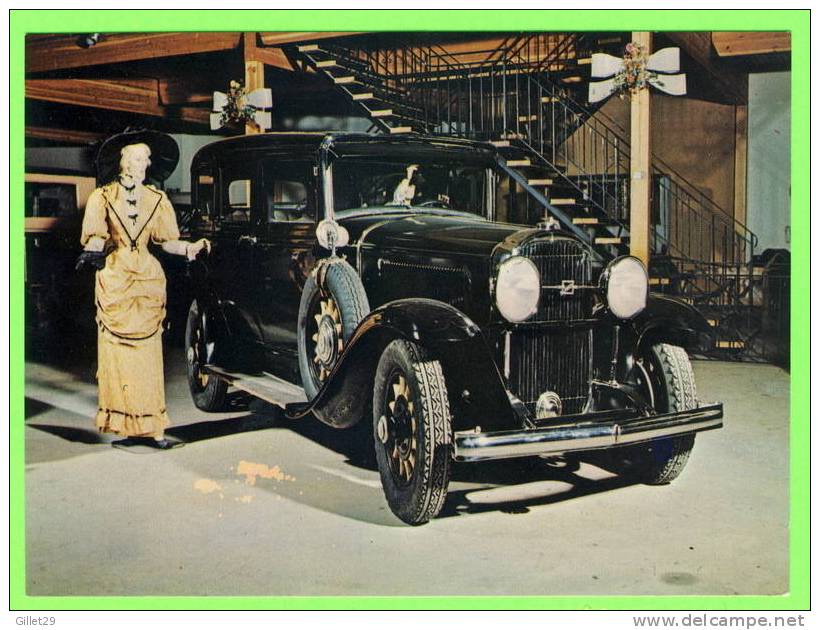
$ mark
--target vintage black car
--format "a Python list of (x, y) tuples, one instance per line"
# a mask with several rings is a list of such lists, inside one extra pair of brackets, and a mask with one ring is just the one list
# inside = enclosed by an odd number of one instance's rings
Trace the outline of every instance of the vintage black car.
[(212, 239), (212, 253), (192, 267), (196, 298), (190, 307), (186, 335), (189, 385), (196, 406), (209, 411), (222, 407), (229, 384), (281, 406), (292, 419), (312, 414), (332, 427), (347, 428), (362, 420), (372, 421), (377, 462), (389, 507), (402, 521), (418, 525), (436, 516), (445, 501), (452, 461), (474, 461), (608, 449), (646, 483), (667, 483), (685, 466), (697, 432), (722, 426), (722, 404), (700, 404), (686, 348), (698, 348), (709, 335), (709, 325), (692, 306), (670, 297), (649, 294), (646, 270), (638, 259), (626, 256), (607, 261), (552, 220), (535, 228), (488, 220), (504, 213), (495, 149), (491, 145), (453, 139), (353, 134), (263, 134), (221, 140), (200, 150), (192, 162), (193, 206), (200, 216), (193, 233)]

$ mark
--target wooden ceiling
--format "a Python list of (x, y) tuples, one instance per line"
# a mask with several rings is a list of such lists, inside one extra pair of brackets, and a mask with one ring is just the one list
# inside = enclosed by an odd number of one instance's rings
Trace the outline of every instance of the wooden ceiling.
[(331, 88), (306, 73), (298, 71), (280, 46), (302, 41), (351, 36), (357, 33), (322, 32), (242, 33), (139, 33), (101, 34), (96, 44), (83, 48), (84, 34), (56, 35), (29, 35), (26, 41), (26, 59), (27, 139), (73, 144), (122, 130), (126, 126), (144, 126), (176, 132), (208, 132), (213, 91), (226, 91), (231, 80), (244, 78), (245, 61), (258, 61), (264, 64), (267, 81), (275, 90), (296, 91), (304, 99)]
[[(286, 51), (288, 45), (328, 38), (386, 47), (404, 45), (410, 41), (434, 40), (449, 46), (485, 47), (495, 34), (483, 34), (484, 42), (476, 42), (476, 35), (433, 33), (271, 32), (247, 33), (224, 32), (102, 33), (92, 47), (83, 41), (88, 34), (29, 35), (26, 40), (26, 133), (29, 143), (84, 144), (129, 126), (143, 126), (174, 132), (207, 133), (213, 91), (226, 91), (230, 80), (244, 78), (246, 62), (259, 62), (264, 66), (265, 84), (273, 90), (276, 115), (340, 115), (347, 112), (347, 103), (332, 96), (332, 86), (295, 64)], [(756, 68), (787, 69), (790, 46), (789, 33), (659, 33), (658, 45), (665, 41), (681, 47), (690, 63), (690, 82), (709, 98), (711, 93), (732, 102), (745, 102), (746, 72)]]

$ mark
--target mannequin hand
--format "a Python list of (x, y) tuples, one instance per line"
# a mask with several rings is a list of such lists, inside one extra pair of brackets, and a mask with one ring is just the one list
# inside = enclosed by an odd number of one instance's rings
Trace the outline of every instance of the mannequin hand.
[(87, 251), (83, 251), (78, 258), (75, 266), (75, 270), (80, 270), (87, 267), (97, 270), (102, 270), (105, 266), (105, 258), (106, 256), (104, 252)]
[(195, 260), (203, 249), (209, 254), (211, 249), (211, 244), (209, 240), (203, 238), (188, 245), (186, 249), (187, 259), (191, 261)]

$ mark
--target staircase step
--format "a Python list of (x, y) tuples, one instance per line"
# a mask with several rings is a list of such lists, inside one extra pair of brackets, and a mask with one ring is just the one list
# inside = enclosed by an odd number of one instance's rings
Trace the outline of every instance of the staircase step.
[(745, 345), (744, 341), (740, 340), (718, 340), (716, 343), (716, 347), (720, 349), (744, 349)]
[(396, 115), (402, 115), (401, 112), (406, 112), (414, 114), (420, 120), (419, 116), (423, 115), (423, 110), (409, 103), (407, 99), (400, 94), (390, 95), (389, 93), (376, 89), (367, 89), (367, 91), (357, 92), (352, 91), (346, 87), (343, 87), (354, 101), (378, 101), (381, 105), (375, 103), (368, 106), (373, 109), (393, 109)]
[(671, 278), (661, 277), (650, 277), (649, 280), (649, 285), (669, 285), (671, 281)]
[(521, 159), (519, 160), (507, 160), (506, 165), (512, 167), (524, 167), (533, 165), (529, 159)]
[(543, 103), (551, 103), (560, 102), (560, 98), (556, 96), (543, 96), (545, 97), (541, 97), (540, 101)]
[(599, 219), (595, 217), (573, 217), (572, 223), (578, 225), (600, 225), (601, 223)]
[(408, 126), (402, 126), (400, 127), (391, 127), (389, 131), (392, 134), (413, 133), (413, 129)]
[[(394, 95), (394, 98), (403, 99), (407, 93), (406, 89), (393, 86), (386, 87), (382, 78), (369, 72), (360, 71), (354, 68), (348, 68), (340, 66), (336, 68), (325, 68), (321, 70), (337, 85), (352, 85), (361, 86), (362, 90), (373, 92), (375, 96), (381, 93)], [(332, 70), (342, 70), (344, 74), (334, 74)]]
[(557, 206), (576, 205), (580, 202), (573, 198), (551, 198), (549, 201), (551, 205)]
[(512, 146), (509, 140), (493, 140), (495, 141), (490, 141), (490, 144), (498, 148), (504, 148)]
[(529, 179), (527, 183), (531, 186), (548, 186), (553, 183), (553, 179)]
[(368, 115), (371, 117), (377, 118), (393, 116), (395, 115), (392, 109), (372, 110), (367, 109)]
[(314, 44), (299, 45), (297, 49), (300, 52), (312, 52), (320, 50), (320, 46), (314, 43)]
[(564, 83), (579, 83), (583, 81), (583, 79), (581, 76), (573, 75), (571, 76), (567, 76), (562, 78), (561, 81)]
[(317, 68), (339, 67), (341, 65), (337, 60), (333, 59), (325, 60), (316, 61), (315, 64)]
[(592, 62), (591, 56), (586, 58), (580, 58), (575, 61), (579, 65), (590, 65)]
[(595, 244), (607, 245), (612, 244), (622, 244), (622, 237), (597, 237), (593, 240)]
[(532, 122), (537, 120), (538, 116), (534, 114), (530, 115), (518, 116), (518, 118), (517, 118), (519, 122)]

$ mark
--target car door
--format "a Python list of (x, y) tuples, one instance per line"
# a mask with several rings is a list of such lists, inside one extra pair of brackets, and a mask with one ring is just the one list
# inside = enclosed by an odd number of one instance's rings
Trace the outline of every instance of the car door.
[(256, 164), (234, 158), (218, 166), (215, 190), (215, 213), (212, 253), (208, 260), (210, 280), (220, 300), (232, 341), (245, 348), (251, 348), (262, 345), (262, 337), (258, 319), (256, 315), (256, 256), (255, 247), (257, 239), (256, 230), (258, 207), (257, 201)]
[(274, 157), (262, 160), (259, 180), (261, 184), (259, 195), (261, 209), (257, 232), (258, 239), (255, 248), (257, 279), (255, 308), (264, 342), (271, 354), (276, 371), (288, 378), (297, 367), (297, 323), (302, 286), (315, 263), (316, 249), (317, 196), (315, 166), (311, 158), (296, 159), (291, 156)]

